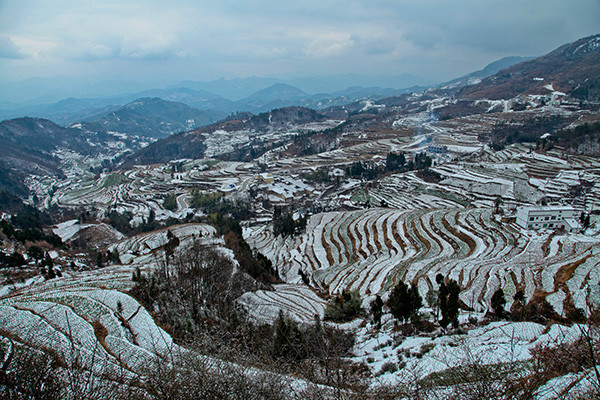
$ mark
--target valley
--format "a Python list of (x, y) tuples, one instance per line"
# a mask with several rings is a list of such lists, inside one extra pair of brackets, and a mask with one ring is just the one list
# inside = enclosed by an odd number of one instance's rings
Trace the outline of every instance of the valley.
[[(68, 374), (83, 370), (99, 384), (128, 389), (130, 398), (150, 398), (159, 379), (147, 370), (151, 364), (186, 377), (186, 362), (199, 362), (209, 376), (234, 376), (257, 392), (274, 381), (282, 398), (453, 398), (480, 384), (498, 392), (510, 390), (533, 399), (583, 398), (597, 388), (596, 363), (585, 358), (599, 347), (597, 312), (600, 308), (600, 104), (591, 89), (583, 99), (572, 80), (598, 70), (597, 34), (538, 59), (524, 61), (507, 68), (520, 82), (508, 81), (506, 69), (486, 78), (391, 97), (363, 99), (316, 110), (297, 105), (270, 109), (255, 115), (243, 112), (182, 132), (156, 131), (136, 122), (133, 131), (121, 125), (81, 123), (64, 128), (43, 119), (2, 121), (2, 189), (53, 221), (39, 229), (60, 238), (60, 246), (45, 238), (20, 240), (16, 232), (30, 232), (8, 208), (3, 211), (2, 255), (22, 255), (22, 265), (3, 265), (0, 295), (0, 356), (4, 362), (28, 351), (55, 359)], [(577, 230), (524, 228), (517, 223), (517, 208), (525, 206), (540, 208), (562, 206), (575, 210)], [(395, 317), (390, 298), (402, 282), (414, 289), (420, 305), (406, 319)], [(442, 287), (458, 287), (452, 323), (440, 323)], [(582, 358), (565, 362), (570, 368), (552, 371), (546, 353), (567, 351), (573, 346)], [(356, 295), (359, 311), (346, 319), (329, 318), (333, 308), (350, 302)], [(304, 344), (302, 352), (289, 356), (293, 344), (277, 345), (283, 326)], [(311, 339), (319, 329), (328, 333), (310, 356)], [(351, 346), (334, 342), (348, 334), (354, 337)], [(580, 68), (568, 77), (565, 65), (572, 61)], [(513, 92), (523, 78), (532, 85)], [(548, 67), (558, 56), (560, 73)], [(386, 307), (375, 316), (377, 298)], [(422, 390), (422, 397), (412, 397), (413, 390)]]

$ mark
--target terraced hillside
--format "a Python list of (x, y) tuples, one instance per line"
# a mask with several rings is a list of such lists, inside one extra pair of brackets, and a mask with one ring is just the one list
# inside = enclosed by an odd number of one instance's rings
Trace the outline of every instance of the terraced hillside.
[[(10, 355), (16, 346), (23, 346), (39, 350), (54, 357), (69, 366), (76, 365), (106, 379), (121, 382), (140, 378), (147, 369), (164, 357), (182, 357), (190, 352), (186, 349), (178, 346), (164, 329), (158, 326), (149, 312), (135, 299), (126, 293), (133, 287), (132, 272), (137, 268), (146, 274), (164, 259), (163, 245), (167, 242), (167, 229), (165, 229), (124, 239), (110, 247), (119, 251), (122, 263), (100, 269), (77, 272), (67, 271), (61, 277), (41, 282), (15, 290), (0, 299), (0, 347)], [(195, 240), (215, 246), (228, 257), (232, 257), (220, 239), (214, 237), (215, 231), (213, 227), (200, 224), (183, 224), (168, 229), (182, 241), (180, 245), (183, 249)], [(220, 361), (206, 359), (209, 364), (219, 366)]]
[(587, 302), (598, 304), (600, 293), (598, 289), (600, 261), (600, 239), (587, 236), (540, 233), (521, 231), (515, 225), (498, 222), (489, 209), (428, 209), (408, 211), (377, 208), (361, 211), (324, 213), (310, 217), (305, 235), (288, 238), (274, 237), (270, 229), (265, 227), (246, 230), (247, 241), (258, 250), (270, 257), (288, 282), (299, 282), (299, 269), (309, 274), (312, 286), (330, 293), (338, 293), (345, 289), (357, 289), (364, 296), (383, 294), (400, 280), (417, 284), (423, 297), (429, 289), (436, 288), (435, 276), (439, 273), (457, 280), (462, 289), (461, 300), (467, 305), (479, 311), (489, 310), (490, 298), (496, 289), (501, 286), (509, 300), (521, 288), (528, 300), (536, 294), (544, 295), (558, 312), (562, 313), (564, 300), (573, 302), (576, 307), (585, 309)]

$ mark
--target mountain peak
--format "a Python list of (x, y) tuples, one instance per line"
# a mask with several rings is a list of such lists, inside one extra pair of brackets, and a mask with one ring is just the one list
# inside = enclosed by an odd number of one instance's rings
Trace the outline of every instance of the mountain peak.
[(290, 99), (303, 98), (308, 96), (305, 92), (298, 88), (284, 83), (276, 83), (266, 88), (258, 91), (249, 97), (249, 99), (255, 99), (265, 101), (270, 101), (284, 99)]

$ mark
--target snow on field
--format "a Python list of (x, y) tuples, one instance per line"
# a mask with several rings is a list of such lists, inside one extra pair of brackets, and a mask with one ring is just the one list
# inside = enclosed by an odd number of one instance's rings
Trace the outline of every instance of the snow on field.
[(563, 303), (566, 298), (566, 294), (561, 290), (558, 291), (553, 293), (552, 293), (546, 297), (547, 302), (550, 304), (559, 315), (564, 316)]
[[(301, 269), (310, 276), (313, 285), (334, 294), (346, 289), (357, 289), (364, 296), (384, 293), (400, 279), (417, 284), (423, 297), (429, 289), (436, 287), (435, 276), (439, 273), (457, 280), (462, 289), (461, 300), (479, 311), (489, 310), (491, 296), (496, 289), (502, 288), (510, 300), (520, 287), (529, 299), (537, 289), (549, 293), (548, 300), (560, 314), (564, 297), (569, 293), (579, 308), (584, 307), (587, 297), (598, 295), (593, 289), (600, 277), (595, 271), (600, 261), (600, 255), (592, 254), (592, 249), (600, 245), (600, 239), (581, 235), (556, 234), (548, 241), (549, 233), (516, 230), (514, 226), (500, 223), (494, 219), (490, 209), (447, 209), (424, 211), (405, 211), (373, 208), (366, 210), (318, 214), (309, 218), (306, 234), (288, 238), (275, 238), (269, 228), (247, 229), (243, 233), (249, 244), (270, 258), (279, 269), (281, 276), (290, 283), (300, 282), (297, 271)], [(561, 290), (555, 286), (555, 277), (558, 272), (573, 269)], [(296, 310), (299, 314), (312, 315), (313, 311)], [(547, 240), (549, 244), (548, 250), (542, 249)]]
[(278, 316), (281, 311), (285, 315), (299, 322), (308, 323), (313, 322), (316, 316), (323, 317), (326, 302), (310, 288), (304, 285), (297, 284), (293, 285), (285, 284), (287, 285), (273, 285), (274, 291), (265, 291), (261, 290), (254, 292), (249, 292), (241, 296), (237, 301), (241, 305), (245, 308), (251, 318), (258, 322), (271, 324)]
[[(382, 330), (376, 330), (370, 324), (357, 330), (357, 340), (353, 350), (355, 356), (353, 360), (367, 365), (377, 378), (373, 381), (378, 383), (393, 384), (417, 377), (422, 379), (433, 373), (444, 374), (453, 367), (473, 363), (480, 365), (524, 361), (531, 358), (531, 350), (540, 345), (553, 345), (561, 343), (570, 343), (579, 337), (578, 328), (554, 325), (548, 331), (544, 325), (528, 322), (493, 322), (485, 326), (467, 329), (465, 333), (442, 335), (438, 332), (405, 337), (394, 331), (392, 320), (384, 319)], [(384, 370), (390, 364), (396, 368)], [(568, 376), (564, 378), (570, 381)]]
[(597, 379), (594, 369), (588, 369), (576, 374), (572, 373), (552, 379), (542, 386), (538, 388), (534, 394), (534, 398), (537, 400), (547, 400), (562, 399), (566, 397), (564, 393), (568, 391), (570, 398), (577, 399), (586, 399), (590, 390), (597, 389)]
[[(89, 280), (81, 276), (67, 277), (40, 283), (20, 290), (0, 300), (0, 325), (4, 331), (17, 335), (27, 343), (31, 345), (55, 350), (70, 362), (77, 357), (84, 367), (100, 371), (121, 370), (120, 363), (128, 359), (134, 364), (140, 366), (140, 360), (147, 360), (155, 354), (173, 350), (175, 346), (170, 336), (155, 324), (154, 320), (138, 302), (124, 293), (119, 291), (88, 286)], [(102, 326), (106, 333), (104, 344), (99, 340), (97, 326)], [(128, 357), (119, 359), (120, 354)]]
[(75, 219), (74, 220), (70, 220), (56, 225), (56, 228), (53, 229), (53, 232), (61, 238), (63, 242), (65, 242), (73, 237), (77, 233), (82, 229), (83, 229), (90, 225), (84, 224), (79, 224), (79, 220)]
[[(163, 259), (163, 254), (154, 254), (166, 241), (166, 230), (146, 233), (122, 241), (113, 246), (130, 261), (130, 265), (114, 265), (98, 270), (65, 273), (63, 277), (50, 280), (34, 279), (28, 285), (9, 292), (3, 288), (4, 297), (0, 298), (0, 325), (4, 331), (16, 334), (32, 345), (48, 347), (70, 357), (66, 352), (74, 347), (87, 361), (99, 356), (98, 371), (106, 366), (110, 369), (121, 368), (115, 355), (123, 354), (134, 364), (140, 366), (154, 354), (169, 352), (177, 348), (172, 339), (163, 329), (157, 326), (152, 317), (136, 300), (123, 292), (133, 287), (131, 276), (135, 266), (147, 270), (156, 264), (156, 257)], [(214, 227), (201, 224), (186, 224), (170, 227), (171, 232), (180, 238), (182, 248), (195, 239), (215, 244)], [(102, 345), (98, 337), (98, 326), (103, 326), (107, 335)], [(59, 228), (66, 231), (77, 223), (70, 221)]]

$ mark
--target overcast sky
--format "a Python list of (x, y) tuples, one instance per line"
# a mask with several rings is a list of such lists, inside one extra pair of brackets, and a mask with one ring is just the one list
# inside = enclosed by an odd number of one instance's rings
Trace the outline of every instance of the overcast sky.
[(563, 44), (600, 32), (600, 0), (455, 0), (349, 0), (233, 1), (171, 0), (167, 1), (137, 0), (0, 0), (0, 80), (9, 81), (58, 75), (96, 79), (133, 79), (146, 82), (167, 83), (190, 79), (207, 81), (221, 77), (227, 78), (257, 76), (298, 77), (338, 74), (383, 75), (413, 74), (431, 82), (442, 82), (481, 68), (493, 61), (508, 55), (531, 56), (541, 55)]

